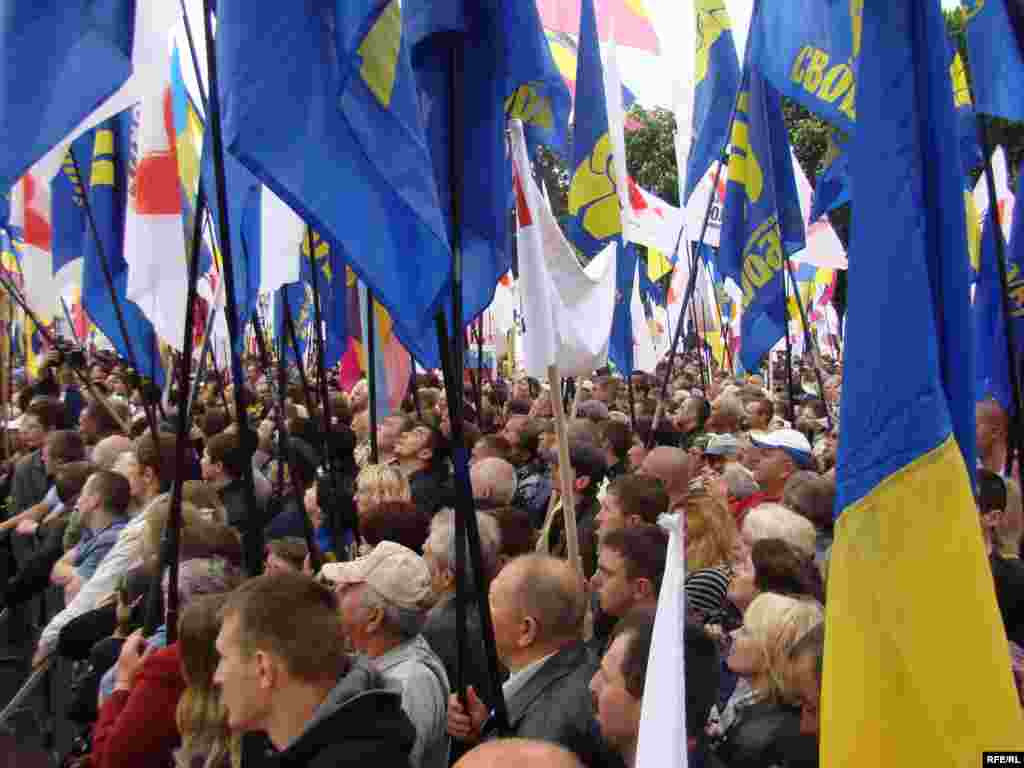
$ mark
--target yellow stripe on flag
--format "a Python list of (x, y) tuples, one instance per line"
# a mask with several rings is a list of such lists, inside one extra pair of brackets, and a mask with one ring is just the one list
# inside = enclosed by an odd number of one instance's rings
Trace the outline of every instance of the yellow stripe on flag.
[[(828, 577), (827, 617), (821, 721), (821, 753), (827, 766), (979, 766), (981, 750), (1020, 749), (1024, 741), (1024, 726), (1011, 673), (1008, 643), (995, 598), (993, 580), (982, 544), (979, 516), (959, 448), (951, 436), (942, 445), (905, 466), (844, 511), (837, 524)], [(996, 688), (978, 692), (977, 680), (996, 681)], [(849, 713), (872, 713), (869, 719), (851, 717)]]
[(648, 276), (652, 282), (657, 281), (673, 270), (673, 266), (669, 260), (663, 252), (650, 246), (647, 255), (647, 262)]

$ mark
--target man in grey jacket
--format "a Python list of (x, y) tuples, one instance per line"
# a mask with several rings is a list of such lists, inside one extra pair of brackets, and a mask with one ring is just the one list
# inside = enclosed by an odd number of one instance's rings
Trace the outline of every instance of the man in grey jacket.
[(511, 673), (503, 688), (508, 713), (510, 733), (496, 734), (487, 708), (472, 688), (467, 689), (467, 708), (453, 695), (449, 697), (448, 729), (451, 736), (470, 743), (497, 735), (540, 740), (558, 744), (573, 752), (588, 768), (622, 765), (621, 759), (610, 750), (599, 733), (589, 686), (598, 662), (581, 641), (586, 602), (583, 581), (566, 561), (544, 555), (528, 555), (517, 558), (504, 567), (491, 584), (489, 597), (498, 656)]
[(356, 650), (367, 656), (381, 673), (385, 688), (402, 693), (402, 708), (416, 729), (417, 737), (410, 758), (411, 768), (447, 768), (449, 755), (449, 739), (446, 729), (446, 708), (450, 688), (444, 665), (420, 633), (432, 595), (430, 570), (424, 560), (413, 551), (394, 542), (383, 541), (364, 557), (351, 562), (326, 564), (321, 575), (334, 584), (338, 596), (342, 627)]

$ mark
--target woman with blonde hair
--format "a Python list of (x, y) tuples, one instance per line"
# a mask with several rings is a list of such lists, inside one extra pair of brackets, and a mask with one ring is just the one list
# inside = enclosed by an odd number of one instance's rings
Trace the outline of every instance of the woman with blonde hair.
[(786, 679), (789, 651), (811, 629), (823, 621), (824, 612), (820, 604), (812, 600), (798, 599), (767, 592), (755, 598), (744, 613), (744, 625), (732, 633), (732, 645), (726, 661), (728, 668), (748, 684), (731, 699), (728, 723), (716, 748), (717, 757), (729, 768), (752, 768), (756, 766), (814, 764), (817, 753), (815, 736), (800, 734), (800, 711), (787, 701)]
[(727, 507), (718, 499), (706, 493), (693, 491), (688, 496), (684, 509), (686, 571), (685, 589), (688, 605), (694, 619), (701, 623), (720, 615), (725, 608), (728, 587), (733, 575), (732, 557), (738, 535), (735, 523)]
[(226, 713), (219, 690), (212, 682), (220, 658), (214, 645), (221, 625), (221, 611), (227, 594), (204, 596), (192, 602), (183, 612), (179, 622), (179, 642), (183, 676), (187, 686), (177, 704), (176, 721), (181, 740), (181, 747), (174, 755), (177, 768), (240, 768), (240, 745), (238, 737), (233, 737), (228, 728)]

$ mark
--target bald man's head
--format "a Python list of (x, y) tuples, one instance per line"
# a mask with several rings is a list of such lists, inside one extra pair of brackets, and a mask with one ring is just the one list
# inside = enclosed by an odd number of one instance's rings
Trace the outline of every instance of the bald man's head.
[(456, 762), (455, 768), (506, 768), (510, 765), (542, 765), (546, 768), (583, 768), (583, 764), (572, 752), (554, 743), (527, 739), (513, 738), (487, 741), (468, 752)]
[(661, 480), (670, 498), (674, 501), (685, 495), (688, 489), (691, 477), (691, 463), (689, 455), (681, 449), (667, 446), (659, 446), (650, 451), (639, 468), (638, 473), (646, 476), (655, 477)]
[(492, 610), (499, 604), (515, 613), (523, 621), (530, 617), (535, 624), (536, 643), (541, 645), (558, 644), (564, 640), (575, 640), (579, 638), (585, 613), (586, 603), (584, 585), (580, 577), (567, 561), (546, 555), (532, 554), (515, 558), (502, 569), (491, 585)]
[(516, 488), (515, 467), (509, 462), (503, 459), (495, 457), (490, 457), (474, 462), (470, 471), (471, 484), (475, 500), (487, 502), (492, 505), (501, 507), (510, 505), (514, 496)]

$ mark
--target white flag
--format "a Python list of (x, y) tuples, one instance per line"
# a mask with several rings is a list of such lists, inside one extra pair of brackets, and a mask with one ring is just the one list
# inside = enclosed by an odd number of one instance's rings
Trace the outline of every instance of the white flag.
[(561, 373), (568, 376), (584, 376), (605, 364), (615, 302), (615, 244), (608, 246), (583, 270), (571, 246), (565, 239), (556, 220), (545, 205), (532, 175), (521, 123), (514, 120), (511, 125), (512, 149), (519, 227), (517, 234), (519, 261), (519, 288), (524, 326), (523, 353), (525, 368), (530, 376), (546, 378), (548, 366), (558, 365)]

